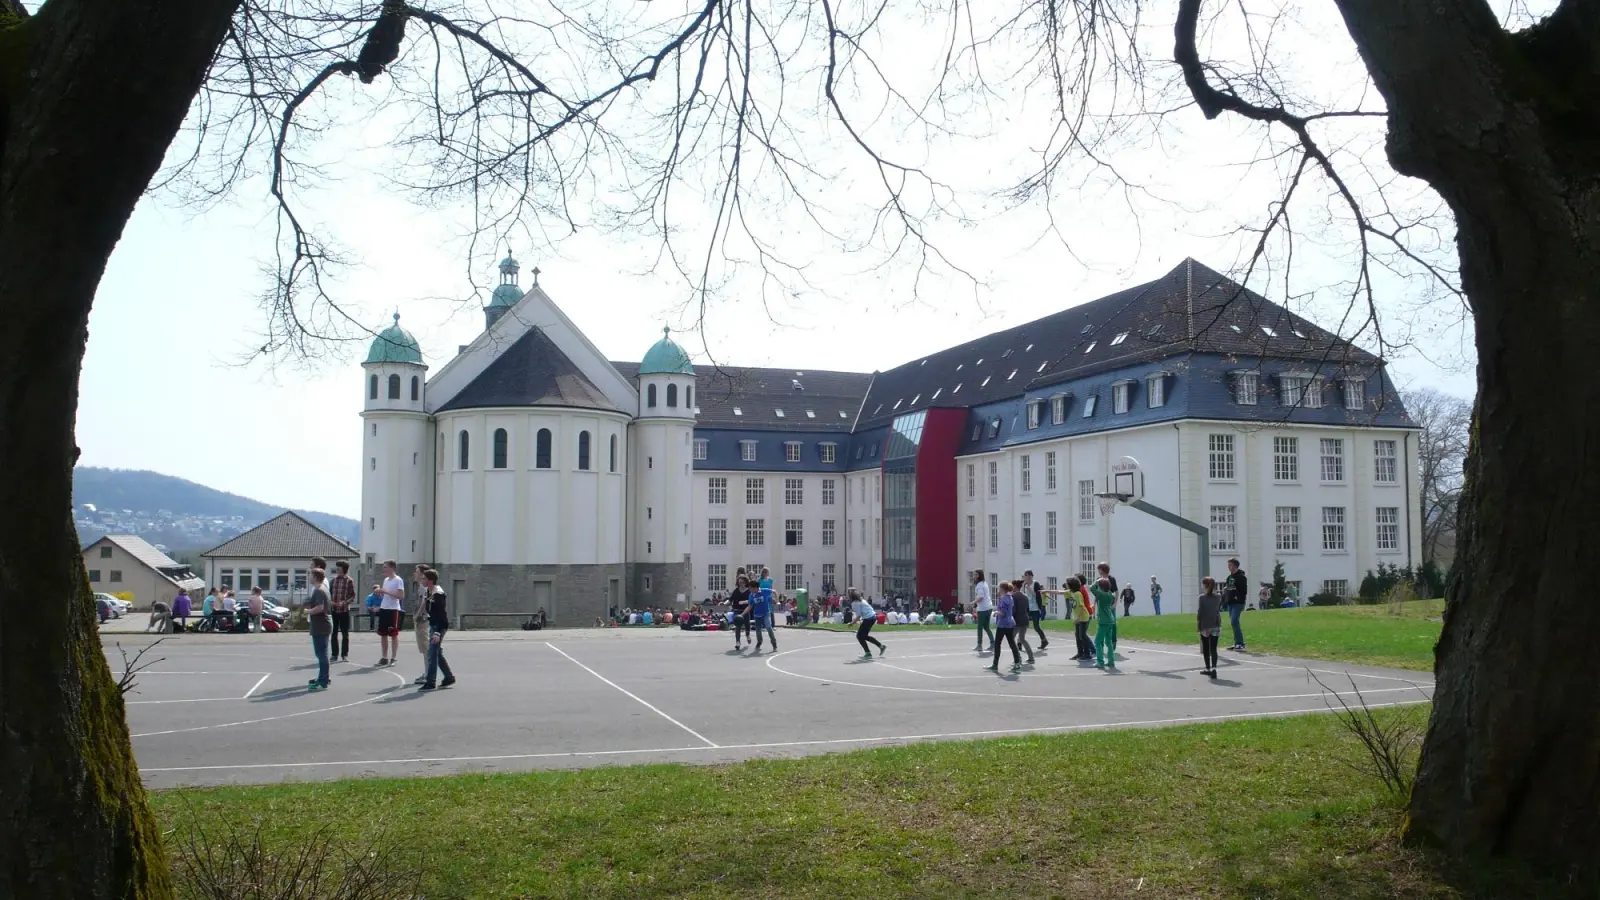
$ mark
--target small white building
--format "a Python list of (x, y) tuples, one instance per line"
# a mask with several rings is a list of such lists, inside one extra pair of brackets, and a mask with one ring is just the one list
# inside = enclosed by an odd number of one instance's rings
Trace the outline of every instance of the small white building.
[[(308, 592), (308, 575), (313, 557), (326, 560), (330, 576), (335, 563), (342, 560), (351, 564), (354, 573), (359, 553), (343, 540), (329, 533), (292, 511), (286, 512), (201, 554), (205, 562), (207, 586), (233, 589), (241, 597), (249, 595), (254, 587), (260, 587), (265, 595), (281, 605), (298, 605)], [(365, 585), (358, 585), (358, 591), (364, 595)]]

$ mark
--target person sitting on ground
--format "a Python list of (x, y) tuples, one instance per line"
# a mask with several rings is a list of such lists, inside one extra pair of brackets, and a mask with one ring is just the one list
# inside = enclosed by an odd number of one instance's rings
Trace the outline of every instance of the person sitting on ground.
[(647, 608), (642, 615), (642, 625), (649, 626), (653, 624), (653, 613)]

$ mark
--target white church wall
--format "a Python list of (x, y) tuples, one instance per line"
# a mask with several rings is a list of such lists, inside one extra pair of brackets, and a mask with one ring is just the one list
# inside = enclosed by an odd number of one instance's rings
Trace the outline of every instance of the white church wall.
[(377, 410), (363, 413), (362, 510), (360, 548), (365, 559), (429, 560), (432, 549), (433, 426), (425, 415)]

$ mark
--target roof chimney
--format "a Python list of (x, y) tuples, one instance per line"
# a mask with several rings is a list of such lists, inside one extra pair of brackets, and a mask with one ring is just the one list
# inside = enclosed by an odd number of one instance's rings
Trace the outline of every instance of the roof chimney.
[(465, 352), (469, 345), (458, 345), (458, 355)]

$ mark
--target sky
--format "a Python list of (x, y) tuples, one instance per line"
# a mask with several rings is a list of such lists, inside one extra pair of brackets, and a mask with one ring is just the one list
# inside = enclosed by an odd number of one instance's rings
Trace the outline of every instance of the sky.
[[(600, 228), (598, 215), (564, 237), (558, 222), (529, 209), (521, 226), (473, 240), (474, 210), (449, 201), (417, 205), (399, 187), (382, 112), (332, 130), (309, 152), (336, 173), (300, 194), (301, 209), (353, 264), (340, 271), (329, 292), (364, 328), (381, 329), (397, 311), (435, 369), (483, 329), (481, 307), (507, 245), (522, 263), (524, 287), (538, 266), (540, 285), (610, 359), (637, 360), (667, 326), (699, 362), (865, 371), (883, 370), (971, 337), (1032, 320), (1163, 274), (1188, 256), (1226, 272), (1246, 259), (1254, 238), (1237, 230), (1264, 222), (1286, 174), (1257, 129), (1228, 117), (1208, 122), (1192, 108), (1172, 113), (1158, 129), (1108, 140), (1105, 149), (1134, 190), (1084, 163), (1044, 201), (1014, 209), (997, 193), (1035, 160), (1049, 124), (1048, 105), (1030, 91), (959, 110), (965, 137), (934, 140), (880, 109), (882, 98), (865, 87), (855, 98), (874, 140), (942, 174), (959, 193), (965, 221), (929, 221), (929, 241), (961, 268), (884, 259), (871, 239), (882, 188), (835, 122), (805, 118), (803, 102), (786, 96), (784, 109), (805, 127), (797, 143), (822, 175), (806, 187), (833, 231), (852, 235), (847, 247), (818, 230), (793, 197), (774, 187), (774, 168), (751, 163), (746, 216), (785, 259), (805, 265), (780, 288), (750, 266), (728, 267), (725, 257), (749, 258), (737, 237), (716, 244), (717, 280), (701, 322), (684, 278), (662, 260), (660, 239), (651, 233)], [(257, 356), (266, 315), (259, 304), (273, 257), (274, 214), (261, 179), (246, 179), (222, 202), (198, 211), (168, 191), (143, 198), (109, 261), (91, 315), (77, 421), (80, 464), (159, 471), (274, 504), (359, 516), (363, 340), (329, 345), (311, 359)], [(1419, 279), (1381, 276), (1377, 284), (1391, 339), (1390, 368), (1401, 388), (1431, 387), (1470, 398), (1474, 383), (1471, 335), (1454, 298), (1439, 298)], [(1338, 284), (1349, 277), (1353, 241), (1324, 194), (1299, 207), (1293, 270), (1281, 246), (1272, 254), (1273, 271), (1290, 273), (1268, 295), (1336, 331), (1348, 303)], [(1317, 74), (1334, 101), (1380, 109), (1336, 23), (1310, 15), (1288, 28), (1289, 66)], [(676, 196), (674, 245), (689, 259), (706, 252), (718, 170), (688, 169)], [(1366, 130), (1328, 135), (1375, 182), (1384, 178), (1380, 119)], [(937, 33), (911, 40), (895, 35), (891, 77), (915, 81), (921, 71), (914, 47), (937, 48)], [(614, 198), (620, 172), (613, 162), (588, 200), (596, 208)], [(1401, 181), (1399, 191), (1423, 208), (1437, 202), (1418, 185)], [(1232, 52), (1220, 30), (1214, 52)]]

